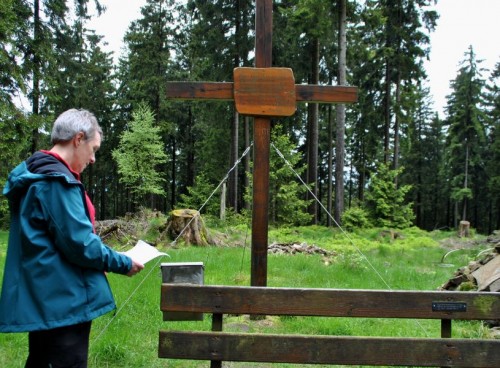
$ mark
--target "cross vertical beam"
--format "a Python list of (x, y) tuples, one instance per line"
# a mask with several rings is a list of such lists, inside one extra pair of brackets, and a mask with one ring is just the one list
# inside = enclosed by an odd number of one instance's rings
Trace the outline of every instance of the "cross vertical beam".
[[(269, 170), (270, 166), (269, 162), (270, 150), (270, 131), (271, 119), (267, 117), (255, 117), (254, 128), (254, 161), (253, 184), (253, 196), (251, 254), (251, 286), (267, 286), (267, 263), (268, 229), (269, 187)], [(272, 28), (273, 24), (272, 19), (273, 14), (272, 7), (273, 3), (272, 0), (256, 0), (255, 21), (256, 36), (255, 37), (255, 68), (268, 68), (272, 66)]]

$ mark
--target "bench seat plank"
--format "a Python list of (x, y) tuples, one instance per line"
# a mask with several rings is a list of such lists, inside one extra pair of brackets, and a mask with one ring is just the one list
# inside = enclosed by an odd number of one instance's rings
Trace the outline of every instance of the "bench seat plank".
[(500, 367), (500, 340), (439, 339), (421, 338), (370, 338), (326, 336), (288, 335), (210, 332), (160, 331), (159, 350), (159, 358), (225, 361), (291, 363), (304, 364), (319, 364), (417, 366), (475, 367), (496, 368)]
[(238, 314), (316, 316), (346, 317), (389, 318), (487, 320), (497, 315), (500, 320), (500, 293), (494, 292), (409, 291), (365, 290), (339, 289), (307, 289), (260, 287), (217, 286), (177, 284), (162, 284), (161, 299), (161, 310), (168, 311)]

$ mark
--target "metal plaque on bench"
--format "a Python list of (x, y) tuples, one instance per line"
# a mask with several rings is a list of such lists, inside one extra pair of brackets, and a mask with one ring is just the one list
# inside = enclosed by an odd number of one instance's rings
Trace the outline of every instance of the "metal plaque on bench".
[[(179, 284), (191, 284), (204, 285), (204, 267), (203, 262), (178, 262), (176, 263), (161, 263), (162, 279), (162, 283)], [(163, 321), (199, 321), (203, 320), (203, 313), (187, 312), (163, 312)]]

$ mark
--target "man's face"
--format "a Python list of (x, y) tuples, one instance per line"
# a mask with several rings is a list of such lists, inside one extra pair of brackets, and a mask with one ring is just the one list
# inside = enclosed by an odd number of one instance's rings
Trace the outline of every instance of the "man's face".
[(76, 149), (75, 154), (76, 158), (75, 163), (73, 169), (79, 173), (83, 172), (86, 167), (90, 164), (93, 164), (95, 161), (95, 153), (99, 150), (101, 143), (101, 135), (97, 132), (92, 139), (84, 139), (83, 132), (76, 137), (78, 143)]

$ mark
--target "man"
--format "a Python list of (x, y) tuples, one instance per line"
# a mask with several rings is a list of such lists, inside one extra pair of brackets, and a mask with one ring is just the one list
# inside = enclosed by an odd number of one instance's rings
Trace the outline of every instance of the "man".
[(0, 299), (0, 332), (29, 332), (29, 355), (25, 367), (87, 367), (89, 335), (92, 320), (116, 308), (105, 273), (112, 272), (132, 276), (138, 273), (145, 266), (105, 245), (94, 231), (95, 210), (80, 181), (80, 173), (90, 164), (95, 163), (95, 154), (101, 145), (102, 131), (94, 115), (85, 110), (71, 109), (61, 114), (55, 121), (51, 136), (53, 146), (50, 151), (39, 151), (15, 168), (10, 174), (3, 192), (8, 198), (11, 217), (9, 239), (3, 284)]

